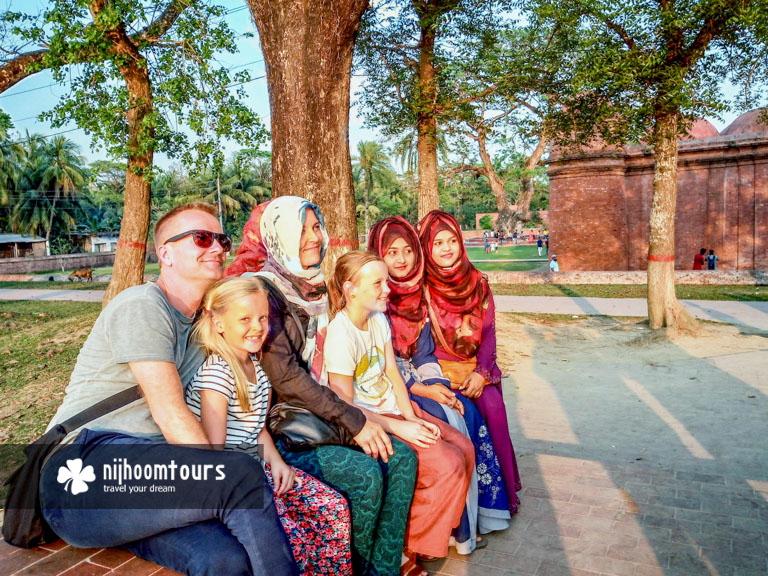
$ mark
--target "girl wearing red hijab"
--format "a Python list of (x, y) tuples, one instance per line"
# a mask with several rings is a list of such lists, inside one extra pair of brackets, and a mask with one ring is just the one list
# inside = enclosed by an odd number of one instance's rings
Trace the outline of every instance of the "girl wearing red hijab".
[(487, 280), (469, 261), (458, 222), (451, 214), (434, 209), (416, 225), (425, 260), (425, 281), (432, 334), (436, 345), (435, 354), (455, 393), (472, 399), (486, 421), (501, 468), (508, 495), (511, 514), (517, 513), (519, 501), (515, 493), (521, 489), (520, 477), (509, 432), (507, 417), (501, 389), (501, 372), (496, 361), (495, 306)]
[(470, 554), (476, 546), (483, 546), (485, 541), (476, 542), (476, 534), (506, 529), (509, 525), (510, 513), (507, 493), (486, 424), (476, 406), (467, 398), (452, 391), (434, 354), (435, 346), (430, 329), (424, 287), (424, 259), (417, 233), (403, 217), (389, 217), (380, 221), (372, 228), (369, 238), (369, 250), (384, 259), (388, 269), (388, 286), (390, 290), (387, 311), (398, 368), (413, 400), (426, 412), (450, 424), (470, 437), (475, 448), (476, 470), (462, 522), (453, 535), (458, 554)]

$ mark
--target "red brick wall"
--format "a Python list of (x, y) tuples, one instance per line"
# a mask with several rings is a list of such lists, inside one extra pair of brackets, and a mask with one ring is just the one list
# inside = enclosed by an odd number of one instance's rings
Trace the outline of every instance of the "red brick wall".
[[(652, 198), (653, 160), (651, 152), (643, 146), (633, 146), (624, 150), (591, 151), (581, 155), (567, 155), (554, 151), (550, 160), (550, 253), (557, 253), (561, 270), (645, 270), (648, 245), (648, 222)], [(768, 269), (768, 132), (680, 141), (679, 149), (678, 192), (675, 236), (677, 269), (691, 269), (694, 255), (702, 248), (713, 249), (720, 259), (718, 267), (727, 270)]]

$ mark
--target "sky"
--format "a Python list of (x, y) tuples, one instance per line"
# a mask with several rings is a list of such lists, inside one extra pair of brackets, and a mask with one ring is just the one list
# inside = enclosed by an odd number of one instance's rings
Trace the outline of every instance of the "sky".
[[(105, 158), (104, 151), (91, 152), (91, 139), (73, 124), (59, 128), (53, 128), (45, 121), (38, 120), (37, 115), (53, 107), (61, 96), (66, 95), (69, 83), (56, 84), (49, 72), (43, 71), (25, 79), (0, 95), (0, 108), (11, 116), (16, 131), (23, 138), (26, 132), (48, 135), (63, 133), (70, 139), (80, 145), (82, 154), (88, 162)], [(224, 66), (236, 71), (247, 69), (255, 80), (246, 85), (247, 103), (262, 119), (269, 128), (269, 100), (263, 60), (256, 29), (244, 0), (218, 0), (220, 4), (228, 9), (227, 21), (232, 29), (239, 34), (239, 53), (222, 55), (218, 60)], [(359, 140), (381, 140), (377, 131), (365, 128), (357, 110), (355, 93), (360, 89), (362, 78), (353, 76), (349, 130), (351, 151), (354, 156)], [(0, 0), (0, 10), (23, 10), (30, 13), (41, 12), (48, 3), (43, 0)], [(722, 119), (708, 118), (720, 132), (737, 117), (738, 113), (728, 113)], [(164, 169), (173, 162), (161, 154), (155, 154), (155, 164)], [(236, 144), (225, 145), (227, 157), (237, 150)], [(251, 38), (241, 36), (249, 32), (255, 35)]]

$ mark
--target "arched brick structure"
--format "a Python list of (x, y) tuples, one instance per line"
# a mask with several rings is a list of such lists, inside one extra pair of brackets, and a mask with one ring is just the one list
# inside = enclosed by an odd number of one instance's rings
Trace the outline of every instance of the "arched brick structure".
[[(720, 259), (719, 268), (737, 270), (768, 269), (768, 124), (759, 122), (760, 110), (753, 110), (742, 115), (720, 134), (708, 121), (699, 119), (679, 142), (678, 187), (675, 239), (677, 269), (691, 269), (694, 255), (703, 247), (714, 250)], [(549, 215), (550, 251), (558, 254), (561, 270), (645, 270), (648, 245), (648, 222), (652, 199), (653, 163), (652, 151), (643, 144), (620, 149), (598, 150), (591, 148), (578, 155), (555, 149), (550, 156), (550, 205)]]

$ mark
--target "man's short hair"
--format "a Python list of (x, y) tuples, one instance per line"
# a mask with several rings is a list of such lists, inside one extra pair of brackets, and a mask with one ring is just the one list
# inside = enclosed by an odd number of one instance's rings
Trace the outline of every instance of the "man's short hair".
[(155, 225), (153, 235), (153, 239), (156, 249), (159, 244), (160, 237), (160, 232), (167, 222), (183, 212), (195, 210), (205, 212), (217, 218), (217, 211), (215, 207), (209, 204), (202, 202), (190, 202), (175, 207), (159, 218)]

